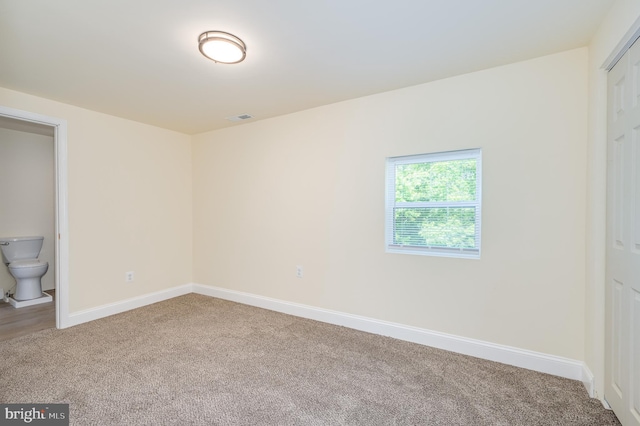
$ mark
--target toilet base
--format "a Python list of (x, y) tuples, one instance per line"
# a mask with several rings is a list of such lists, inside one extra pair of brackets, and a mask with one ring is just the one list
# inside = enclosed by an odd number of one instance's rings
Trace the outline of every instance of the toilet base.
[(37, 298), (22, 301), (16, 300), (12, 297), (5, 298), (7, 299), (5, 300), (15, 308), (20, 308), (39, 304), (46, 303), (53, 301), (52, 296), (42, 291), (42, 296)]

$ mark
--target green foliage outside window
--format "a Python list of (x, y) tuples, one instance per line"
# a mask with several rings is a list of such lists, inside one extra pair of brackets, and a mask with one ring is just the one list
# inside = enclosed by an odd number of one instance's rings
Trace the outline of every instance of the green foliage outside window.
[[(474, 202), (476, 198), (476, 159), (471, 159), (445, 161), (399, 164), (395, 168), (395, 196), (393, 244), (426, 247), (476, 248), (476, 214), (474, 206), (464, 206), (465, 202)], [(413, 205), (398, 205), (398, 203), (412, 203)], [(448, 206), (441, 205), (447, 202)]]

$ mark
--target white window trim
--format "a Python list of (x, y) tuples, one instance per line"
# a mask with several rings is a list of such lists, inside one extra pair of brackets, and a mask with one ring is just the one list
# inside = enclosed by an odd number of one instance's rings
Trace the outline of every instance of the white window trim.
[[(386, 192), (385, 203), (385, 249), (387, 253), (398, 253), (433, 256), (479, 259), (481, 252), (482, 169), (482, 154), (481, 149), (474, 149), (396, 157), (389, 157), (386, 161), (386, 173), (385, 188)], [(477, 163), (476, 170), (476, 200), (472, 202), (412, 203), (395, 203), (395, 173), (396, 165), (430, 162), (438, 162), (464, 159), (476, 159)], [(477, 248), (471, 249), (439, 247), (426, 247), (408, 246), (393, 244), (394, 226), (394, 207), (449, 207), (454, 206), (467, 207), (472, 206), (476, 208), (475, 232), (477, 237)]]

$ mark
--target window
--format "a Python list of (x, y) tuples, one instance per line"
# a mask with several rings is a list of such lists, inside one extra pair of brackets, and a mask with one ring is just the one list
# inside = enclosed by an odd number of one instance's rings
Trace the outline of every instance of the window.
[(386, 217), (385, 224), (387, 252), (473, 258), (480, 258), (481, 192), (481, 149), (387, 158), (386, 200)]

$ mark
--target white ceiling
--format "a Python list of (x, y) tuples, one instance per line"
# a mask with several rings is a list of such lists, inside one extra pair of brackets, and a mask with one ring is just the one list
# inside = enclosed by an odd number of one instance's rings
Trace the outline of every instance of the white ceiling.
[[(614, 0), (186, 0), (0, 0), (0, 83), (3, 87), (186, 133), (193, 134), (239, 124), (224, 119), (244, 112), (256, 117), (248, 122), (371, 94), (401, 88), (587, 45)], [(208, 29), (231, 32), (247, 43), (247, 60), (237, 65), (217, 64), (204, 58), (198, 51), (197, 36)]]

